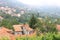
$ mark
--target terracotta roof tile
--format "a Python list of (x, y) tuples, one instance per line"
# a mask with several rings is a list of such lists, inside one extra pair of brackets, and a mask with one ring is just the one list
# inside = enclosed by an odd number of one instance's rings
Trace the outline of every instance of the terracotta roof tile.
[(22, 25), (13, 25), (15, 31), (22, 31), (21, 26)]
[(28, 24), (24, 25), (23, 25), (26, 29), (26, 30), (30, 31), (34, 29), (30, 28)]
[(4, 37), (5, 36), (9, 38), (11, 40), (15, 40), (15, 38), (13, 34), (7, 32), (7, 31), (11, 31), (10, 30), (4, 27), (0, 27), (0, 37)]
[(20, 24), (18, 25), (13, 25), (15, 31), (22, 31), (22, 28), (20, 27), (25, 27), (27, 31), (30, 31), (34, 29), (30, 28), (28, 24), (23, 25), (25, 24)]
[(60, 25), (57, 25), (57, 30), (60, 31)]

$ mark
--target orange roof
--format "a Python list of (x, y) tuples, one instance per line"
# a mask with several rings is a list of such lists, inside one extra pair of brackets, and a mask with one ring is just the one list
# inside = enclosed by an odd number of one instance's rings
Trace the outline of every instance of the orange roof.
[(13, 25), (15, 31), (22, 31), (21, 26), (22, 25)]
[(5, 36), (9, 38), (11, 40), (15, 40), (15, 38), (13, 34), (7, 32), (7, 31), (11, 31), (10, 30), (4, 27), (0, 27), (0, 37), (4, 37)]
[(57, 25), (57, 30), (60, 31), (60, 25)]
[(26, 25), (22, 25), (26, 28), (26, 30), (30, 31), (34, 29), (30, 28), (28, 24), (24, 24)]
[(0, 27), (0, 30), (11, 31), (11, 32), (13, 31), (9, 29), (4, 27)]
[(15, 31), (22, 31), (21, 27), (25, 27), (26, 29), (26, 30), (30, 31), (34, 29), (30, 28), (28, 24), (22, 24), (20, 25), (13, 25)]

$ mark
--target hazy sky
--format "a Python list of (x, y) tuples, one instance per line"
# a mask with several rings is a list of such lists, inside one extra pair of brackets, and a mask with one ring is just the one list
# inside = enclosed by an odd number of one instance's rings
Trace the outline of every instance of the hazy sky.
[(34, 6), (45, 6), (43, 5), (47, 6), (45, 5), (50, 6), (60, 6), (60, 0), (17, 0), (25, 4), (26, 4)]

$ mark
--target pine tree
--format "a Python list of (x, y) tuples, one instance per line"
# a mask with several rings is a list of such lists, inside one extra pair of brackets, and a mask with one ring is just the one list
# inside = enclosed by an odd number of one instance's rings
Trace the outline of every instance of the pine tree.
[(34, 15), (33, 13), (29, 22), (29, 26), (34, 29), (36, 28), (35, 24), (37, 23), (37, 20), (35, 16)]

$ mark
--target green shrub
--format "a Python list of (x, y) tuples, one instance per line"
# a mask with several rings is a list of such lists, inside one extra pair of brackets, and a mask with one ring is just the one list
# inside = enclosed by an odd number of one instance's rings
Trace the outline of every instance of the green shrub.
[(9, 40), (9, 38), (7, 37), (1, 37), (0, 40)]
[(47, 33), (39, 36), (33, 37), (19, 37), (15, 39), (17, 40), (60, 40), (60, 34), (58, 34), (52, 33), (54, 34), (50, 33)]

